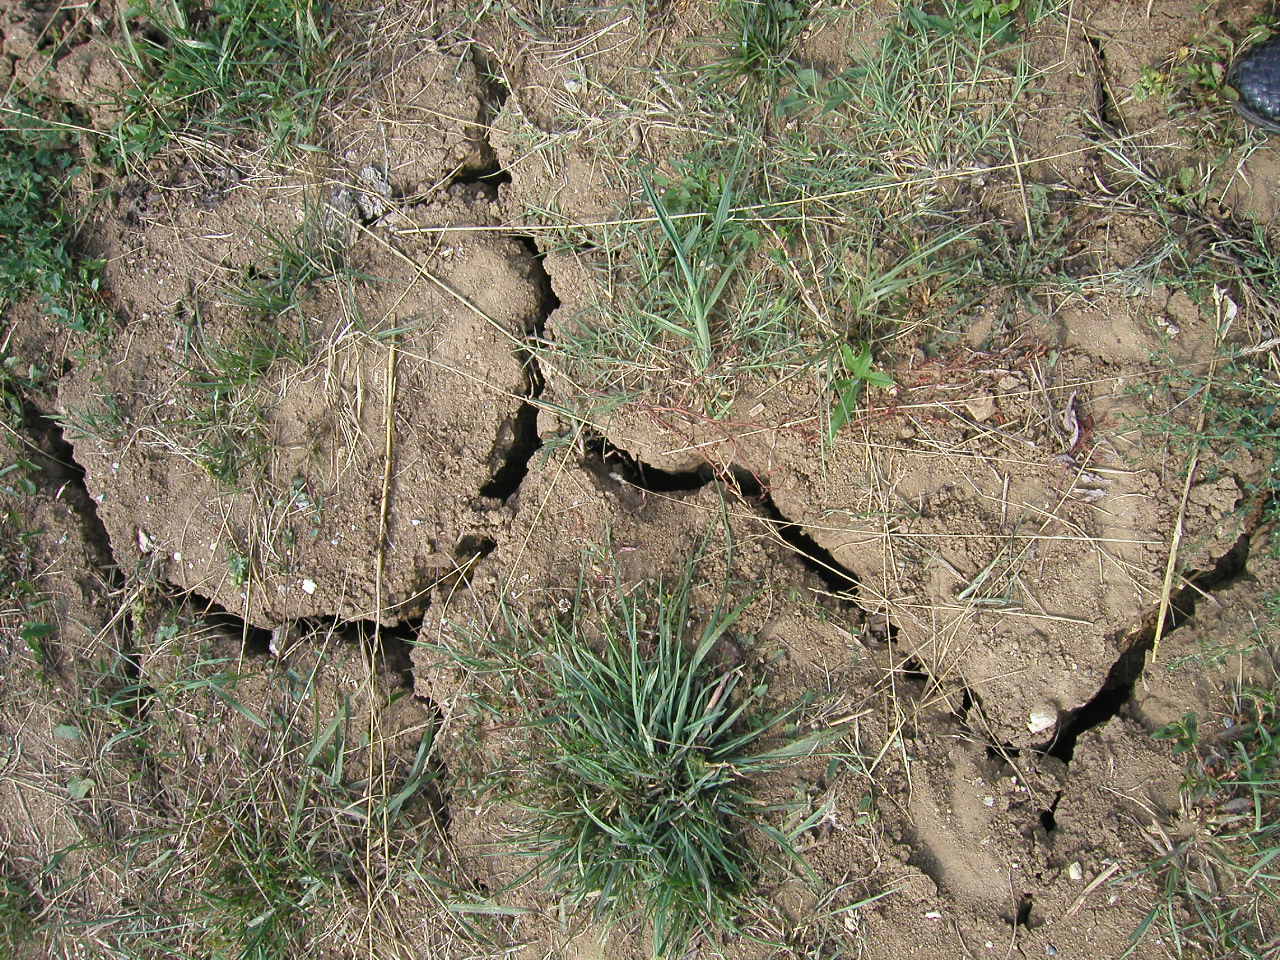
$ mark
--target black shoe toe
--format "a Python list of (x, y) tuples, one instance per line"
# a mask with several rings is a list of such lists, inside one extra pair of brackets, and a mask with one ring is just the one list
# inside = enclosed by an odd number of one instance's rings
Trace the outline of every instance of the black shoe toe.
[(1231, 72), (1229, 80), (1239, 93), (1240, 99), (1237, 104), (1237, 111), (1248, 120), (1267, 129), (1280, 131), (1280, 34), (1251, 49), (1237, 61)]

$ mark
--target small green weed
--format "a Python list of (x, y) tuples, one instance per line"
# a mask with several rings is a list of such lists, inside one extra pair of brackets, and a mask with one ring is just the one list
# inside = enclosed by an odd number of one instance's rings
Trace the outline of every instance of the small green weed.
[(110, 395), (99, 399), (96, 406), (67, 411), (57, 418), (68, 440), (94, 439), (106, 445), (117, 445), (125, 443), (130, 433), (129, 416), (118, 396)]
[(76, 272), (76, 262), (69, 245), (71, 226), (57, 200), (64, 181), (72, 169), (73, 155), (62, 135), (41, 124), (38, 119), (20, 113), (7, 122), (0, 136), (0, 234), (4, 241), (4, 253), (0, 257), (0, 308), (33, 291), (47, 301), (54, 301)]
[(26, 398), (31, 391), (38, 389), (44, 384), (48, 372), (40, 365), (24, 360), (8, 352), (7, 348), (0, 346), (0, 419), (16, 430), (20, 429), (26, 417)]
[(1221, 719), (1225, 733), (1211, 733), (1194, 713), (1156, 733), (1156, 737), (1172, 742), (1174, 754), (1183, 756), (1187, 765), (1181, 792), (1186, 833), (1171, 840), (1167, 852), (1147, 869), (1160, 879), (1161, 898), (1135, 934), (1134, 945), (1157, 923), (1166, 926), (1179, 956), (1262, 959), (1270, 956), (1280, 927), (1280, 764), (1280, 710), (1276, 689), (1245, 688), (1233, 694)]
[(357, 873), (362, 843), (362, 831), (329, 818), (324, 811), (351, 799), (343, 790), (319, 789), (323, 782), (310, 777), (298, 783), (263, 784), (261, 790), (247, 789), (243, 797), (221, 798), (195, 814), (210, 824), (203, 851), (213, 869), (195, 895), (192, 907), (207, 922), (205, 944), (216, 953), (230, 949), (241, 958), (256, 960), (286, 956), (303, 949), (318, 917), (348, 876)]
[(228, 554), (228, 572), (232, 584), (237, 588), (245, 586), (251, 576), (252, 562), (250, 556), (237, 549), (231, 549)]
[(744, 831), (756, 830), (773, 846), (794, 857), (793, 839), (812, 824), (808, 820), (786, 833), (765, 821), (761, 804), (750, 795), (750, 779), (805, 756), (831, 738), (824, 733), (765, 741), (782, 730), (799, 707), (772, 713), (763, 710), (764, 685), (744, 688), (742, 668), (719, 665), (722, 644), (734, 631), (745, 605), (731, 607), (723, 594), (712, 610), (697, 610), (691, 603), (698, 569), (696, 556), (678, 583), (651, 582), (598, 596), (587, 589), (585, 569), (572, 610), (543, 629), (509, 610), (507, 638), (472, 637), (483, 653), (470, 663), (485, 672), (514, 672), (538, 707), (531, 708), (533, 743), (525, 760), (532, 785), (515, 796), (533, 821), (529, 832), (514, 841), (513, 850), (538, 859), (538, 870), (575, 907), (591, 902), (595, 914), (612, 922), (640, 914), (651, 920), (656, 954), (680, 957), (700, 935), (734, 930), (757, 859), (745, 842)]
[(1004, 42), (1012, 42), (1018, 40), (1017, 21), (1020, 12), (1028, 24), (1034, 24), (1061, 4), (1052, 0), (945, 0), (938, 7), (938, 12), (925, 12), (921, 7), (911, 7), (909, 15), (936, 30), (960, 32), (976, 38), (989, 38)]
[(1234, 55), (1235, 45), (1223, 35), (1213, 35), (1196, 39), (1184, 46), (1167, 62), (1160, 67), (1145, 67), (1132, 93), (1138, 100), (1157, 99), (1166, 101), (1170, 114), (1176, 113), (1187, 129), (1193, 131), (1200, 146), (1231, 149), (1240, 146), (1248, 131), (1235, 117), (1231, 109), (1236, 94), (1226, 83), (1228, 67)]
[(1140, 101), (1156, 98), (1160, 99), (1171, 97), (1176, 89), (1169, 74), (1165, 71), (1154, 67), (1146, 66), (1140, 70), (1139, 80), (1134, 84), (1134, 97)]
[(191, 0), (147, 0), (120, 19), (124, 41), (117, 56), (133, 81), (122, 97), (123, 117), (112, 133), (110, 152), (121, 166), (150, 157), (179, 132), (193, 129), (220, 135), (265, 127), (274, 148), (303, 140), (313, 133), (319, 105), (325, 93), (325, 57), (332, 39), (326, 4), (305, 0), (216, 0), (211, 5)]
[[(700, 217), (692, 219), (685, 233), (681, 233), (647, 177), (643, 180), (645, 197), (656, 213), (663, 235), (669, 244), (678, 269), (678, 283), (666, 290), (665, 305), (672, 305), (681, 319), (673, 319), (660, 308), (652, 313), (652, 319), (658, 328), (688, 341), (694, 346), (694, 370), (701, 373), (711, 364), (713, 357), (711, 322), (712, 315), (728, 283), (742, 262), (744, 250), (728, 248), (722, 241), (730, 215), (733, 194), (732, 176), (722, 186), (715, 211), (705, 229)], [(665, 271), (659, 277), (669, 276)]]
[(885, 388), (893, 385), (893, 379), (875, 367), (872, 358), (870, 344), (864, 342), (856, 349), (848, 344), (841, 344), (838, 353), (839, 368), (833, 378), (831, 387), (836, 399), (830, 417), (828, 428), (828, 440), (833, 441), (837, 433), (848, 423), (855, 413), (864, 386)]
[(1014, 29), (1012, 18), (1022, 6), (1022, 0), (964, 0), (958, 7), (956, 12), (972, 33), (980, 31), (990, 35), (1012, 38)]

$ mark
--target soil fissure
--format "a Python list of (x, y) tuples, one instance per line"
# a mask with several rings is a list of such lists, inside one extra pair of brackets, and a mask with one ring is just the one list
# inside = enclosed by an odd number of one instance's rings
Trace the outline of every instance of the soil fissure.
[(545, 380), (537, 358), (536, 345), (544, 339), (547, 319), (560, 305), (545, 267), (545, 255), (538, 250), (532, 238), (524, 235), (512, 235), (529, 253), (530, 275), (537, 289), (539, 305), (536, 316), (524, 332), (524, 344), (517, 349), (517, 357), (524, 373), (525, 383), (523, 398), (511, 422), (511, 439), (499, 456), (500, 461), (491, 478), (480, 490), (480, 496), (505, 502), (516, 493), (527, 475), (531, 458), (543, 446), (538, 427), (539, 400), (545, 388)]
[[(1118, 633), (1109, 638), (1114, 646), (1123, 643), (1124, 649), (1110, 669), (1102, 686), (1090, 700), (1070, 712), (1060, 724), (1055, 739), (1036, 749), (1069, 765), (1082, 735), (1103, 725), (1118, 715), (1132, 697), (1135, 685), (1145, 671), (1156, 637), (1159, 609), (1158, 603), (1143, 616), (1138, 626)], [(1236, 544), (1209, 569), (1191, 574), (1185, 578), (1185, 585), (1172, 595), (1163, 630), (1164, 637), (1191, 620), (1199, 603), (1204, 596), (1226, 588), (1245, 572), (1253, 530), (1241, 534)]]
[(39, 409), (29, 398), (22, 397), (21, 402), (23, 426), (33, 449), (39, 452), (41, 472), (48, 478), (54, 497), (68, 504), (81, 525), (85, 541), (98, 554), (109, 588), (115, 589), (123, 586), (123, 577), (117, 566), (108, 531), (98, 512), (98, 503), (88, 491), (86, 470), (75, 458), (74, 446), (65, 436), (63, 428), (52, 418)]
[(1087, 34), (1086, 38), (1093, 52), (1094, 65), (1097, 72), (1097, 108), (1098, 118), (1110, 128), (1118, 130), (1123, 127), (1123, 122), (1117, 112), (1109, 89), (1106, 71), (1106, 54), (1101, 39)]
[(229, 635), (242, 637), (245, 655), (257, 657), (280, 657), (289, 652), (282, 647), (282, 638), (292, 635), (331, 637), (341, 642), (358, 644), (376, 667), (397, 678), (401, 686), (412, 690), (413, 684), (410, 650), (422, 625), (423, 616), (412, 617), (394, 625), (379, 625), (373, 620), (351, 620), (330, 616), (300, 618), (270, 629), (257, 626), (213, 600), (195, 591), (180, 591), (175, 599), (187, 601), (200, 609), (199, 617), (207, 623), (224, 631)]
[(767, 483), (753, 472), (735, 465), (718, 469), (710, 464), (686, 471), (667, 471), (646, 463), (600, 434), (588, 430), (583, 433), (583, 448), (598, 470), (610, 477), (646, 492), (660, 494), (692, 493), (710, 484), (718, 484), (752, 507), (760, 518), (792, 551), (806, 568), (818, 577), (833, 597), (841, 604), (850, 607), (860, 607), (855, 598), (859, 583), (858, 578), (806, 532), (801, 524), (786, 517), (777, 506), (768, 489)]

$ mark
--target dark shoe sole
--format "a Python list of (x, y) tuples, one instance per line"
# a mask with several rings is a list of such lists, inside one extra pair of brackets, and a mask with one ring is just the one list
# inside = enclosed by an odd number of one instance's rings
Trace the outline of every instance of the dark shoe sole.
[(1238, 113), (1248, 121), (1269, 131), (1280, 132), (1280, 34), (1256, 46), (1237, 61), (1230, 71), (1228, 82), (1238, 91), (1240, 98), (1235, 106)]

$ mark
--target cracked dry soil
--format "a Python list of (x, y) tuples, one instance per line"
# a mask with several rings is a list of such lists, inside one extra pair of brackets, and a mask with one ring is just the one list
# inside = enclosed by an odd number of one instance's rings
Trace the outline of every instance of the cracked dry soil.
[[(1152, 858), (1142, 824), (1176, 818), (1180, 767), (1149, 734), (1185, 711), (1210, 704), (1214, 687), (1193, 669), (1170, 669), (1209, 637), (1228, 640), (1280, 573), (1256, 548), (1265, 507), (1245, 493), (1262, 465), (1232, 461), (1211, 449), (1187, 517), (1187, 569), (1164, 618), (1159, 663), (1152, 667), (1167, 532), (1178, 509), (1178, 470), (1159, 451), (1109, 442), (1140, 409), (1117, 385), (1142, 376), (1155, 341), (1147, 319), (1176, 312), (1168, 290), (1063, 310), (1010, 348), (905, 363), (895, 404), (823, 454), (804, 395), (750, 396), (717, 422), (642, 397), (581, 430), (557, 414), (569, 396), (564, 372), (539, 366), (539, 349), (575, 323), (592, 298), (591, 251), (544, 247), (522, 218), (542, 206), (585, 220), (622, 209), (629, 192), (596, 173), (589, 143), (570, 147), (562, 165), (541, 165), (520, 148), (521, 125), (550, 122), (535, 92), (563, 66), (552, 49), (511, 47), (509, 39), (440, 48), (426, 38), (379, 71), (385, 79), (328, 118), (333, 148), (291, 174), (204, 169), (176, 158), (152, 171), (155, 181), (115, 184), (86, 234), (122, 323), (101, 357), (79, 357), (48, 390), (29, 396), (24, 432), (45, 470), (36, 492), (4, 503), (31, 516), (56, 607), (52, 662), (120, 625), (117, 602), (139, 580), (164, 586), (172, 602), (196, 606), (249, 657), (307, 658), (306, 637), (338, 637), (334, 686), (354, 685), (360, 657), (375, 656), (386, 688), (413, 691), (386, 722), (404, 731), (440, 720), (434, 763), (452, 773), (502, 763), (512, 720), (465, 715), (466, 679), (432, 644), (490, 619), (498, 599), (548, 611), (572, 596), (585, 549), (612, 541), (624, 580), (674, 571), (704, 535), (735, 545), (708, 558), (709, 572), (755, 587), (741, 630), (754, 641), (734, 654), (766, 678), (779, 703), (813, 690), (833, 699), (832, 716), (855, 717), (863, 765), (834, 773), (815, 760), (762, 784), (763, 799), (826, 804), (828, 814), (803, 842), (803, 854), (822, 884), (847, 884), (849, 901), (893, 890), (844, 924), (863, 957), (934, 959), (987, 956), (1119, 957), (1154, 897), (1150, 877), (1128, 875)], [(350, 277), (316, 283), (283, 323), (286, 337), (309, 346), (300, 362), (254, 386), (252, 427), (237, 439), (254, 454), (231, 483), (207, 469), (206, 395), (190, 374), (258, 323), (224, 294), (270, 255), (267, 231), (294, 231), (317, 211), (346, 234)], [(1084, 36), (1047, 32), (1039, 54), (1062, 59), (1044, 75), (1062, 80), (1029, 131), (1046, 154), (1086, 128), (1062, 103), (1091, 95), (1105, 124), (1128, 123), (1107, 92), (1125, 54), (1112, 39), (1133, 4), (1101, 4)], [(446, 774), (433, 814), (476, 890), (501, 890), (525, 869), (518, 858), (491, 854), (493, 832), (517, 815), (448, 791)], [(564, 938), (549, 893), (534, 882), (511, 891), (505, 905), (529, 912), (513, 932), (524, 956), (643, 956), (644, 944), (625, 936)], [(1079, 495), (1085, 456), (1027, 413), (1036, 396), (1091, 418), (1090, 470), (1111, 477), (1102, 498)], [(764, 892), (778, 914), (772, 934), (802, 949), (818, 923), (806, 885), (772, 874)], [(1016, 571), (1020, 602), (1001, 607), (978, 603), (962, 588), (995, 562)], [(33, 359), (59, 361), (66, 339), (27, 308), (13, 343)], [(1124, 224), (1095, 255), (1117, 266), (1140, 256), (1146, 236)], [(990, 399), (1017, 445), (973, 422), (964, 403)], [(141, 685), (164, 672), (163, 659), (122, 644), (132, 677)], [(1214, 318), (1176, 304), (1193, 359)], [(1258, 195), (1235, 190), (1238, 216), (1263, 216)], [(769, 956), (757, 943), (731, 942), (723, 956)], [(1119, 863), (1124, 884), (1085, 888)], [(1045, 179), (1093, 175), (1062, 161)], [(392, 749), (411, 760), (417, 741), (392, 738)], [(1166, 956), (1154, 937), (1131, 956)]]

